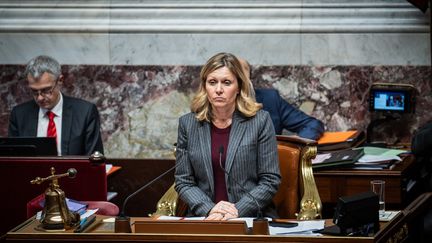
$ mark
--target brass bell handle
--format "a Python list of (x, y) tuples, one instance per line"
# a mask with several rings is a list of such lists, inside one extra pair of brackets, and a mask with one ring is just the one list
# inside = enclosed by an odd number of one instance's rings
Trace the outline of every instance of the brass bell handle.
[(62, 174), (59, 174), (55, 175), (55, 171), (54, 167), (51, 167), (51, 175), (45, 178), (37, 177), (33, 180), (30, 181), (31, 184), (40, 184), (45, 181), (49, 180), (53, 180), (64, 177), (68, 176), (69, 178), (73, 178), (76, 176), (77, 172), (78, 171), (74, 168), (69, 168), (67, 172)]

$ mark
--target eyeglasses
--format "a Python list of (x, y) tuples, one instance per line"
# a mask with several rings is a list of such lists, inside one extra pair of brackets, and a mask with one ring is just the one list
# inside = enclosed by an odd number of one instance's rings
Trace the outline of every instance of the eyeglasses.
[(46, 98), (52, 95), (54, 90), (56, 87), (58, 83), (57, 79), (53, 87), (49, 87), (39, 90), (31, 90), (31, 92), (34, 98), (36, 98), (40, 95), (45, 98)]

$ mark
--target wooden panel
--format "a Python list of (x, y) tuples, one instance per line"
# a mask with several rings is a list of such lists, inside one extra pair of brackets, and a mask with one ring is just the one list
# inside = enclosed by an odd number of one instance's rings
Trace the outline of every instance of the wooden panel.
[(0, 221), (0, 235), (23, 221), (27, 218), (27, 202), (44, 192), (49, 185), (49, 181), (39, 185), (31, 185), (29, 182), (37, 177), (46, 177), (50, 175), (50, 168), (55, 166), (56, 174), (66, 173), (69, 168), (75, 168), (78, 172), (75, 178), (72, 179), (67, 177), (59, 179), (60, 188), (65, 192), (66, 197), (78, 200), (92, 201), (97, 200), (106, 200), (107, 196), (107, 180), (104, 164), (94, 164), (89, 161), (88, 157), (64, 156), (66, 157), (15, 157), (11, 158), (3, 157), (0, 158), (0, 193), (2, 196), (2, 202), (1, 206), (5, 213), (3, 216), (5, 220)]
[[(122, 166), (121, 170), (115, 173), (108, 178), (108, 191), (113, 191), (119, 194), (111, 201), (121, 208), (125, 198), (137, 190), (144, 185), (171, 168), (175, 163), (175, 159), (119, 159), (111, 158), (106, 162), (118, 166)], [(126, 207), (126, 215), (131, 216), (148, 216), (149, 213), (155, 212), (157, 202), (174, 182), (174, 171), (164, 176), (144, 190), (129, 200), (129, 201)]]
[(317, 184), (321, 199), (323, 203), (332, 202), (336, 202), (338, 198), (342, 196), (346, 196), (356, 194), (370, 190), (370, 180), (378, 179), (386, 181), (385, 194), (386, 198), (385, 199), (387, 203), (393, 203), (402, 204), (401, 191), (401, 180), (397, 178), (373, 177), (339, 177), (321, 176), (315, 178)]
[(246, 223), (243, 221), (206, 221), (198, 220), (200, 221), (190, 220), (153, 220), (139, 220), (134, 222), (135, 233), (154, 233), (177, 234), (225, 234), (244, 235), (248, 234)]
[(379, 170), (375, 171), (346, 169), (334, 170), (327, 170), (315, 171), (314, 174), (320, 196), (323, 203), (331, 204), (335, 204), (340, 196), (346, 196), (364, 192), (370, 190), (370, 180), (382, 180), (386, 181), (385, 193), (385, 197), (386, 204), (391, 205), (399, 209), (405, 206), (415, 198), (419, 193), (418, 191), (414, 190), (407, 192), (407, 185), (410, 180), (415, 181), (418, 179), (418, 165), (415, 161), (413, 156), (407, 156), (401, 163), (391, 170)]

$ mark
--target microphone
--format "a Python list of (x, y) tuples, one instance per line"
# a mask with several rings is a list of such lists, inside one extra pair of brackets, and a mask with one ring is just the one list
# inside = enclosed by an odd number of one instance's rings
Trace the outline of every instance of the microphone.
[(262, 211), (260, 206), (258, 202), (255, 197), (240, 184), (234, 177), (230, 177), (230, 174), (226, 171), (222, 165), (222, 155), (224, 152), (224, 147), (221, 145), (219, 149), (219, 165), (223, 172), (237, 184), (246, 194), (248, 196), (253, 200), (256, 205), (258, 210), (257, 212), (257, 216), (253, 221), (252, 233), (255, 235), (269, 235), (269, 224), (267, 219), (263, 217)]
[(257, 218), (259, 219), (263, 218), (263, 216), (261, 208), (258, 202), (255, 197), (250, 194), (250, 192), (245, 189), (234, 177), (230, 177), (230, 174), (226, 171), (222, 165), (222, 156), (224, 152), (224, 147), (221, 145), (219, 149), (219, 165), (223, 172), (238, 185), (241, 189), (241, 190), (245, 192), (247, 196), (253, 200), (256, 205), (257, 209), (258, 209), (257, 214)]
[[(115, 233), (131, 233), (130, 221), (129, 217), (126, 216), (125, 213), (126, 206), (129, 200), (142, 191), (151, 185), (176, 168), (179, 164), (175, 163), (175, 165), (170, 168), (149, 182), (140, 187), (140, 188), (128, 196), (124, 201), (122, 205), (122, 208), (118, 217), (116, 217), (115, 222)], [(179, 151), (183, 153), (187, 152), (184, 149), (176, 148), (176, 152)]]

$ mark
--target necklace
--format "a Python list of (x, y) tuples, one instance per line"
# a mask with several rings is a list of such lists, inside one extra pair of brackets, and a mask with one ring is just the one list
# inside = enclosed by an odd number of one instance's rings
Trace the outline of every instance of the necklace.
[(216, 125), (216, 124), (214, 121), (213, 123), (216, 127), (220, 129), (224, 129), (230, 126), (232, 122), (232, 118), (228, 119), (227, 119), (225, 123), (221, 126)]

